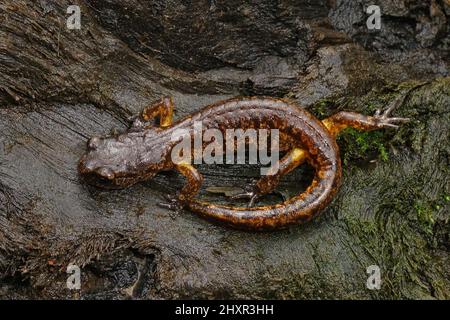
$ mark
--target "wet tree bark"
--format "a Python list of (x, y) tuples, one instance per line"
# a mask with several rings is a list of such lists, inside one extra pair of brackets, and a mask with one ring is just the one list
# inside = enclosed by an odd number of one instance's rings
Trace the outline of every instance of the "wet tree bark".
[[(447, 0), (417, 1), (378, 1), (382, 15), (381, 30), (368, 30), (366, 9), (372, 1), (238, 1), (232, 0), (158, 1), (74, 1), (81, 8), (81, 30), (69, 30), (67, 24), (69, 1), (0, 0), (0, 296), (6, 298), (183, 298), (449, 298), (449, 196), (449, 114), (450, 96), (449, 23), (450, 5)], [(89, 137), (127, 128), (127, 118), (164, 94), (174, 97), (177, 119), (217, 100), (240, 95), (268, 95), (293, 99), (321, 118), (340, 110), (354, 110), (368, 114), (388, 103), (405, 89), (422, 80), (430, 83), (414, 92), (397, 112), (414, 120), (396, 132), (389, 131), (367, 134), (347, 132), (339, 139), (344, 163), (344, 182), (334, 202), (314, 222), (274, 233), (247, 233), (213, 225), (188, 212), (176, 216), (157, 205), (164, 193), (177, 191), (184, 180), (174, 173), (161, 174), (151, 181), (124, 190), (103, 191), (79, 183), (76, 164)], [(206, 181), (201, 196), (211, 201), (227, 202), (226, 198), (206, 191), (211, 186), (241, 186), (258, 176), (258, 167), (200, 166)], [(306, 185), (312, 175), (308, 168), (299, 168), (285, 179), (279, 189), (290, 196)], [(66, 288), (66, 268), (69, 263), (82, 267), (82, 292), (76, 294)], [(366, 268), (372, 264), (381, 267), (382, 285), (380, 290), (366, 289)]]

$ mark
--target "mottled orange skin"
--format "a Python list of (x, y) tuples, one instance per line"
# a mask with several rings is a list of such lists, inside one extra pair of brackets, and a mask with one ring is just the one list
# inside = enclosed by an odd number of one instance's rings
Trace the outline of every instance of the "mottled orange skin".
[[(177, 170), (187, 178), (187, 184), (174, 200), (175, 207), (184, 207), (208, 219), (238, 228), (253, 230), (262, 230), (282, 228), (292, 224), (309, 221), (328, 205), (337, 191), (341, 178), (341, 163), (335, 137), (339, 132), (348, 125), (364, 131), (395, 126), (393, 122), (401, 122), (407, 120), (402, 118), (387, 118), (388, 112), (382, 115), (378, 112), (373, 117), (349, 112), (341, 112), (322, 121), (317, 119), (304, 109), (287, 100), (265, 97), (241, 97), (215, 103), (172, 124), (173, 104), (171, 98), (166, 98), (144, 109), (130, 130), (118, 136), (91, 139), (88, 145), (89, 150), (81, 159), (79, 165), (79, 173), (92, 183), (107, 188), (122, 188), (150, 178), (162, 170)], [(218, 128), (224, 135), (226, 129), (279, 129), (281, 149), (289, 153), (279, 161), (279, 170), (273, 175), (263, 176), (256, 184), (252, 193), (242, 195), (254, 199), (258, 196), (272, 192), (276, 187), (281, 176), (289, 172), (306, 160), (316, 170), (315, 177), (306, 191), (279, 204), (247, 208), (218, 205), (202, 202), (194, 198), (201, 186), (202, 177), (194, 167), (188, 163), (174, 164), (171, 159), (171, 150), (178, 141), (170, 141), (174, 130), (183, 128), (194, 134), (194, 121), (202, 121), (203, 129)], [(154, 127), (147, 124), (154, 116), (160, 116), (160, 127)]]

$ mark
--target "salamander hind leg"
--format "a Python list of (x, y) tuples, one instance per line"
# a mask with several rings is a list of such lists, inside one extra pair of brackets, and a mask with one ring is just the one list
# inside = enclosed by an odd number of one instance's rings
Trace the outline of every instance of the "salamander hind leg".
[(248, 207), (253, 207), (258, 200), (264, 195), (274, 192), (282, 176), (290, 172), (304, 162), (307, 157), (307, 153), (304, 149), (294, 148), (275, 164), (269, 168), (268, 172), (253, 185), (250, 186), (245, 192), (232, 196), (231, 199), (249, 199)]
[(163, 97), (163, 98), (153, 103), (149, 106), (145, 107), (141, 112), (138, 117), (135, 118), (132, 124), (132, 129), (141, 129), (150, 126), (150, 121), (159, 116), (159, 126), (164, 128), (170, 126), (173, 121), (173, 113), (174, 107), (173, 102), (171, 97)]
[(403, 103), (407, 95), (405, 94), (396, 99), (383, 111), (377, 110), (373, 116), (367, 116), (353, 112), (340, 112), (330, 117), (323, 120), (322, 122), (327, 128), (332, 135), (336, 136), (339, 132), (348, 127), (350, 127), (364, 131), (369, 131), (384, 128), (392, 128), (397, 129), (401, 123), (407, 122), (411, 119), (400, 117), (390, 117), (391, 112)]

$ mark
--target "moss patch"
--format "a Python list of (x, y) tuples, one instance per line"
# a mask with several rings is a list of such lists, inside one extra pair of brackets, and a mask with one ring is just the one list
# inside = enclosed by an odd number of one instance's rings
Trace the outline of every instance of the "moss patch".
[(364, 159), (369, 155), (374, 155), (385, 162), (389, 158), (386, 144), (390, 136), (383, 131), (362, 132), (352, 128), (347, 128), (341, 132), (341, 133), (338, 137), (338, 141), (341, 151), (341, 156), (345, 165), (352, 161)]
[(417, 213), (417, 217), (418, 221), (424, 232), (430, 235), (432, 235), (433, 231), (433, 227), (435, 222), (435, 220), (433, 216), (433, 211), (431, 207), (427, 204), (424, 204), (419, 201), (414, 205), (414, 207)]

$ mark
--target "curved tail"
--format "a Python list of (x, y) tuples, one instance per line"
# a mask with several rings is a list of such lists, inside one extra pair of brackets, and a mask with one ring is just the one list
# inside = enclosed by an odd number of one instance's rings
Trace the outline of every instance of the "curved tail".
[(216, 205), (196, 200), (195, 199), (187, 203), (187, 207), (192, 211), (197, 213), (203, 217), (216, 222), (228, 225), (235, 228), (251, 230), (267, 230), (283, 228), (296, 223), (303, 223), (310, 220), (315, 216), (331, 201), (339, 186), (341, 175), (341, 171), (340, 161), (318, 169), (310, 186), (302, 193), (280, 204), (251, 208), (247, 208)]

